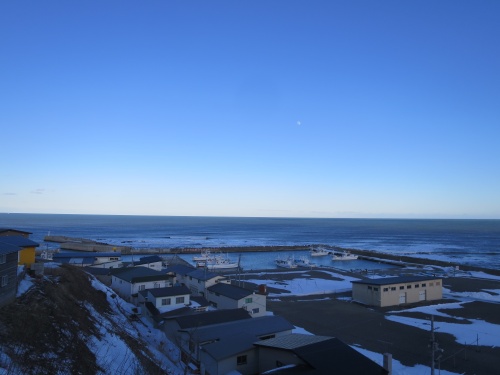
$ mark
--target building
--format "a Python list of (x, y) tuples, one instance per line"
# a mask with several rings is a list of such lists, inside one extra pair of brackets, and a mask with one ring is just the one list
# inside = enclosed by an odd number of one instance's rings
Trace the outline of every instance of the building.
[(111, 283), (110, 287), (121, 297), (127, 301), (136, 304), (137, 302), (138, 293), (143, 290), (168, 287), (172, 286), (172, 280), (170, 276), (163, 272), (156, 271), (145, 267), (131, 267), (127, 268), (111, 269)]
[(266, 314), (266, 297), (265, 293), (257, 293), (254, 291), (243, 288), (235, 285), (223, 283), (218, 283), (207, 288), (206, 298), (212, 306), (221, 309), (231, 309), (242, 308), (246, 310), (254, 317), (262, 316)]
[(66, 252), (55, 253), (53, 256), (53, 261), (55, 262), (74, 265), (75, 266), (86, 267), (88, 266), (104, 268), (119, 268), (122, 266), (121, 257), (121, 253), (117, 252), (72, 252), (64, 251)]
[(255, 318), (229, 322), (201, 327), (193, 327), (180, 330), (181, 335), (180, 346), (185, 358), (187, 359), (201, 370), (201, 374), (220, 375), (235, 371), (241, 374), (258, 374), (258, 355), (257, 348), (253, 343), (259, 341), (291, 334), (294, 326), (285, 319), (279, 316), (263, 316)]
[[(190, 289), (193, 296), (203, 296), (207, 299), (208, 288), (218, 283), (224, 283), (229, 284), (230, 282), (226, 277), (206, 270), (207, 269), (195, 269), (183, 266), (184, 267), (177, 267), (173, 268), (176, 276), (176, 282), (186, 286)], [(168, 273), (172, 268), (168, 267), (167, 270)]]
[(367, 305), (381, 307), (393, 306), (427, 301), (442, 300), (442, 279), (430, 276), (401, 276), (399, 277), (393, 277), (373, 279), (368, 279), (352, 281), (352, 297), (354, 301)]
[(273, 374), (341, 374), (386, 375), (388, 371), (379, 365), (336, 338), (331, 337), (292, 333), (288, 335), (283, 335), (260, 341), (254, 344), (258, 349), (258, 373), (261, 374), (269, 372)]
[(151, 256), (141, 257), (138, 261), (134, 261), (131, 265), (135, 267), (144, 267), (152, 269), (157, 271), (161, 271), (163, 267), (163, 261), (161, 257), (157, 255), (153, 255)]
[(15, 300), (17, 289), (17, 277), (18, 257), (18, 253), (20, 249), (16, 246), (9, 244), (0, 242), (0, 307), (5, 305)]
[(170, 287), (147, 289), (139, 292), (138, 299), (138, 306), (141, 307), (147, 302), (149, 302), (160, 312), (164, 310), (172, 310), (184, 307), (190, 304), (190, 290), (185, 286), (172, 286)]
[(39, 247), (39, 244), (29, 239), (29, 235), (32, 233), (12, 229), (2, 228), (0, 231), (0, 242), (19, 247), (18, 260), (18, 264), (25, 266), (30, 268), (35, 262), (35, 251), (36, 247)]

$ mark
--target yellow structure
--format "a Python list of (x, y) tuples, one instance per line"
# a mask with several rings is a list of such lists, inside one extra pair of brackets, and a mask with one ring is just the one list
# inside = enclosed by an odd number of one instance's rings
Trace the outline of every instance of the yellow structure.
[(39, 244), (29, 239), (29, 236), (31, 233), (8, 228), (9, 229), (0, 228), (0, 242), (11, 245), (19, 247), (18, 256), (18, 265), (23, 265), (29, 267), (35, 263), (35, 248), (39, 246)]

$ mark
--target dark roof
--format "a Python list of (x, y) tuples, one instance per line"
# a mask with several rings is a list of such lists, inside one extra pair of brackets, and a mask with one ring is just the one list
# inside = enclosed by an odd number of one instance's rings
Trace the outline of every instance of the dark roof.
[(191, 294), (191, 291), (185, 286), (171, 286), (173, 287), (156, 288), (147, 290), (153, 297), (158, 298), (173, 296), (177, 296), (182, 295)]
[(441, 279), (441, 277), (427, 276), (401, 276), (397, 277), (378, 278), (374, 279), (367, 279), (351, 281), (352, 283), (372, 285), (387, 285), (405, 283), (425, 281), (432, 280)]
[(181, 329), (187, 329), (219, 324), (228, 322), (233, 321), (240, 321), (246, 319), (253, 319), (250, 315), (246, 310), (242, 309), (227, 309), (223, 310), (218, 310), (214, 311), (202, 312), (197, 313), (186, 316), (181, 316), (174, 318), (177, 322)]
[(228, 322), (221, 326), (211, 326), (192, 329), (192, 339), (200, 343), (213, 341), (214, 342), (203, 346), (203, 350), (216, 360), (220, 360), (254, 348), (254, 344), (260, 337), (292, 330), (294, 326), (281, 316), (264, 316), (242, 321)]
[(214, 285), (207, 288), (210, 292), (214, 292), (234, 300), (239, 300), (253, 294), (253, 292), (247, 289), (234, 285), (222, 283), (218, 283)]
[[(17, 252), (21, 250), (19, 247), (5, 243), (1, 243), (0, 241), (0, 254), (5, 255), (3, 254), (8, 254)], [(17, 263), (17, 260), (16, 261)]]
[(162, 262), (162, 258), (156, 255), (151, 256), (141, 257), (139, 261), (136, 261), (132, 263), (135, 265), (139, 265), (153, 263), (158, 262)]
[(9, 228), (0, 228), (0, 234), (6, 232), (14, 232), (26, 234), (33, 234), (30, 232), (25, 231)]
[(88, 252), (80, 251), (82, 252), (75, 251), (71, 252), (66, 251), (62, 252), (54, 253), (53, 258), (85, 258), (108, 257), (117, 257), (121, 258), (121, 253), (119, 252)]
[(178, 274), (185, 275), (191, 272), (196, 269), (194, 267), (180, 264), (175, 264), (173, 265), (168, 265), (166, 269), (167, 272), (172, 272)]
[(0, 242), (16, 246), (23, 248), (24, 247), (38, 247), (39, 245), (37, 242), (33, 241), (28, 238), (21, 236), (11, 235), (13, 236), (0, 236)]
[(204, 297), (202, 296), (191, 296), (190, 299), (192, 302), (196, 302), (197, 303), (202, 307), (208, 306), (210, 305), (208, 300)]
[[(321, 374), (329, 373), (344, 374), (387, 374), (387, 371), (381, 366), (371, 360), (336, 338), (330, 337), (299, 334), (291, 334), (257, 342), (255, 344), (256, 346), (273, 348), (292, 352), (300, 358), (307, 364), (309, 368), (296, 368), (296, 373)], [(285, 371), (276, 370), (276, 373), (288, 373)]]
[(186, 274), (187, 276), (195, 278), (199, 280), (206, 281), (216, 277), (220, 276), (219, 274), (208, 271), (205, 269), (197, 269), (195, 270), (190, 272)]
[(101, 276), (105, 276), (110, 274), (110, 270), (109, 268), (97, 267), (93, 267), (87, 266), (83, 269), (87, 272), (93, 275)]
[(125, 281), (132, 283), (149, 281), (153, 281), (168, 280), (169, 276), (164, 272), (154, 270), (149, 268), (143, 267), (132, 267), (130, 268), (119, 268), (111, 270), (111, 274), (116, 277)]

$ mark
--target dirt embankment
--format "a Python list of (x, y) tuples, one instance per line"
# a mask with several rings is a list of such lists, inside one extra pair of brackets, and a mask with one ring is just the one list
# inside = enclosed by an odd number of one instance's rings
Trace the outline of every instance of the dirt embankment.
[[(46, 276), (35, 279), (35, 285), (14, 302), (0, 309), (0, 353), (5, 353), (10, 359), (1, 358), (0, 368), (7, 368), (9, 374), (54, 374), (59, 372), (75, 374), (88, 374), (107, 373), (106, 369), (99, 367), (95, 355), (89, 347), (88, 342), (90, 336), (100, 338), (102, 334), (98, 327), (98, 323), (86, 307), (90, 305), (103, 317), (114, 313), (111, 308), (104, 293), (92, 287), (89, 276), (80, 269), (70, 266), (64, 266), (58, 268), (46, 269)], [(116, 332), (139, 360), (141, 366), (146, 374), (163, 374), (162, 370), (144, 354), (145, 347), (132, 337), (128, 336), (117, 327)]]

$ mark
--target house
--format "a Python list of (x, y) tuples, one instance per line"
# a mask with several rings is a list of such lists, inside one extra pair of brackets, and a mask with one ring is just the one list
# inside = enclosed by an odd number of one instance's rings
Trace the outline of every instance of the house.
[(17, 289), (17, 277), (18, 257), (19, 247), (6, 243), (0, 242), (0, 307), (5, 305), (15, 300)]
[(138, 306), (143, 307), (146, 302), (150, 302), (155, 309), (159, 312), (163, 312), (177, 309), (186, 306), (190, 304), (190, 290), (185, 286), (171, 286), (169, 287), (148, 289), (140, 291), (138, 297)]
[(244, 309), (220, 310), (197, 312), (192, 309), (186, 309), (181, 312), (181, 309), (161, 314), (158, 320), (162, 330), (163, 330), (169, 339), (174, 342), (179, 342), (179, 332), (182, 330), (186, 330), (192, 328), (199, 328), (211, 325), (220, 325), (229, 322), (236, 321), (240, 321), (251, 318), (250, 314)]
[(62, 252), (53, 254), (53, 261), (55, 262), (74, 265), (75, 266), (88, 267), (88, 266), (104, 268), (119, 268), (122, 266), (121, 257), (121, 253), (117, 252), (72, 252), (66, 251)]
[(163, 267), (163, 260), (160, 256), (156, 255), (152, 256), (141, 257), (138, 261), (132, 262), (131, 266), (138, 267), (144, 267), (156, 270), (157, 271), (161, 271)]
[(262, 316), (266, 314), (266, 297), (265, 293), (261, 294), (235, 285), (223, 283), (218, 283), (207, 288), (206, 298), (213, 307), (220, 309), (228, 309), (243, 308), (249, 312), (254, 317)]
[(256, 318), (230, 322), (219, 325), (213, 325), (201, 327), (194, 327), (181, 330), (180, 348), (186, 358), (201, 370), (201, 374), (220, 375), (233, 371), (243, 374), (258, 374), (258, 351), (254, 343), (258, 341), (291, 334), (294, 326), (281, 316), (264, 316)]
[(145, 267), (130, 267), (126, 268), (111, 269), (111, 283), (110, 287), (121, 297), (125, 300), (135, 304), (137, 301), (138, 293), (143, 290), (168, 287), (172, 286), (172, 280), (170, 276), (163, 272), (156, 271)]
[(393, 306), (418, 302), (438, 300), (442, 299), (442, 279), (430, 276), (400, 276), (398, 277), (393, 277), (373, 279), (367, 279), (352, 281), (352, 297), (354, 301), (367, 305), (381, 307)]
[(207, 297), (207, 288), (218, 283), (225, 283), (229, 284), (230, 282), (227, 278), (219, 274), (211, 272), (205, 269), (196, 269), (184, 266), (180, 267), (178, 266), (174, 268), (172, 267), (167, 268), (167, 272), (172, 271), (176, 274), (176, 282), (186, 286), (190, 289), (193, 296), (201, 295), (202, 296)]
[[(13, 230), (9, 230), (3, 229), (0, 236), (0, 243), (10, 244), (19, 248), (18, 259), (18, 264), (30, 267), (35, 263), (35, 248), (40, 245), (36, 242), (31, 240), (24, 234), (30, 234), (27, 232), (20, 232), (20, 234), (13, 234), (20, 231)], [(7, 233), (11, 233), (8, 236)]]
[(254, 343), (258, 350), (258, 369), (255, 373), (263, 374), (268, 372), (274, 374), (340, 374), (387, 375), (388, 371), (346, 344), (339, 340), (331, 337), (292, 333), (288, 335), (283, 335), (260, 341)]

